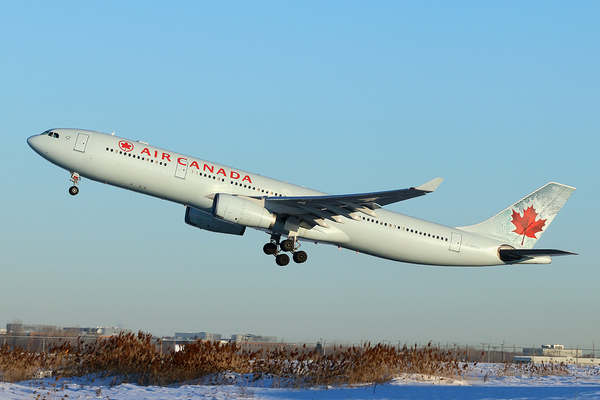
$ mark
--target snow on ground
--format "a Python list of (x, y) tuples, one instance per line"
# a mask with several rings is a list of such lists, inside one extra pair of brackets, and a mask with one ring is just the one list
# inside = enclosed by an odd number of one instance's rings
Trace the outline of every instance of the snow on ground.
[(162, 387), (152, 386), (139, 386), (131, 384), (110, 385), (111, 379), (92, 380), (91, 378), (64, 378), (57, 381), (52, 378), (14, 383), (0, 383), (0, 400), (34, 399), (41, 400), (76, 399), (98, 399), (147, 400), (170, 399), (176, 400), (199, 399), (232, 400), (243, 399), (271, 400), (280, 399), (316, 400), (369, 399), (526, 399), (600, 399), (600, 369), (589, 367), (571, 367), (569, 376), (501, 376), (499, 365), (490, 364), (476, 367), (473, 373), (461, 380), (414, 376), (401, 376), (388, 383), (381, 385), (365, 385), (354, 387), (333, 388), (329, 387), (306, 389), (293, 389), (271, 388), (273, 379), (263, 379), (252, 384), (244, 383), (221, 385), (209, 385), (203, 384)]

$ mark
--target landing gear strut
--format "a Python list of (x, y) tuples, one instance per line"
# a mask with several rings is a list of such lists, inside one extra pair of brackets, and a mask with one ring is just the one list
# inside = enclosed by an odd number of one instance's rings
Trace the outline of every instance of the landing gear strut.
[(271, 235), (271, 241), (263, 246), (263, 252), (268, 255), (275, 255), (277, 265), (282, 266), (289, 265), (290, 257), (283, 252), (290, 252), (294, 255), (292, 257), (295, 263), (304, 263), (307, 259), (307, 254), (303, 251), (298, 251), (299, 245), (295, 237), (286, 239), (280, 242), (280, 235)]
[(69, 189), (69, 194), (73, 196), (77, 195), (79, 192), (78, 183), (81, 178), (79, 174), (75, 172), (72, 172), (70, 181), (73, 182), (73, 187), (72, 185)]

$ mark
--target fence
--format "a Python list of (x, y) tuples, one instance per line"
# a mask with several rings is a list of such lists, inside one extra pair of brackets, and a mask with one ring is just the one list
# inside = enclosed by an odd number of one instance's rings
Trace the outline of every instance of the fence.
[[(500, 363), (498, 362), (512, 362), (514, 356), (522, 356), (524, 348), (530, 349), (537, 346), (519, 346), (515, 344), (495, 343), (480, 343), (476, 345), (453, 343), (432, 342), (431, 346), (443, 351), (448, 352), (459, 361)], [(7, 345), (12, 350), (18, 347), (29, 351), (40, 352), (45, 352), (53, 346), (68, 343), (72, 346), (84, 346), (95, 341), (103, 336), (92, 335), (78, 336), (8, 334), (10, 335), (0, 335), (0, 346)], [(309, 351), (318, 348), (321, 353), (330, 354), (352, 346), (363, 347), (363, 343), (306, 343), (306, 348), (304, 343), (259, 343), (242, 342), (237, 345), (243, 349), (256, 350), (262, 348), (266, 350), (273, 348), (302, 349)], [(177, 345), (184, 344), (188, 341), (169, 338), (154, 338), (156, 344), (165, 353), (175, 349)], [(565, 347), (565, 350), (580, 350), (583, 358), (595, 358), (600, 351), (595, 351), (595, 344), (592, 348), (574, 347)], [(381, 344), (401, 348), (405, 346), (410, 347), (416, 345), (411, 343), (391, 342), (386, 341)], [(429, 345), (420, 343), (416, 347), (424, 347)]]

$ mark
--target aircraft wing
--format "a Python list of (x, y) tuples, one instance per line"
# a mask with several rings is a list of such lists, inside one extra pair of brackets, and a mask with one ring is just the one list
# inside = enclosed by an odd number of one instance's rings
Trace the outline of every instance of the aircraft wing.
[(376, 217), (374, 210), (386, 205), (424, 195), (435, 191), (443, 180), (442, 178), (436, 178), (420, 186), (404, 189), (369, 193), (340, 195), (284, 197), (265, 197), (265, 207), (275, 213), (293, 215), (311, 215), (317, 224), (324, 226), (324, 219), (329, 219), (338, 222), (343, 222), (339, 217), (340, 215), (352, 218), (351, 212), (360, 212)]

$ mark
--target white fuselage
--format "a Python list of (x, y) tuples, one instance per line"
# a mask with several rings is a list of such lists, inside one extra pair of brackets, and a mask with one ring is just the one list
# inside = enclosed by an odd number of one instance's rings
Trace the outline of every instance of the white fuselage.
[[(98, 132), (70, 129), (54, 129), (59, 138), (42, 135), (31, 136), (28, 140), (29, 145), (43, 157), (60, 167), (89, 179), (189, 206), (210, 213), (213, 206), (214, 194), (221, 193), (258, 197), (288, 196), (318, 196), (324, 193), (241, 170), (155, 147), (145, 143)], [(504, 244), (486, 237), (418, 219), (383, 209), (376, 209), (376, 217), (360, 213), (357, 219), (341, 217), (341, 222), (327, 221), (328, 226), (315, 226), (309, 229), (299, 228), (298, 239), (327, 243), (375, 256), (392, 260), (431, 265), (466, 266), (505, 265), (498, 257), (498, 247)]]

